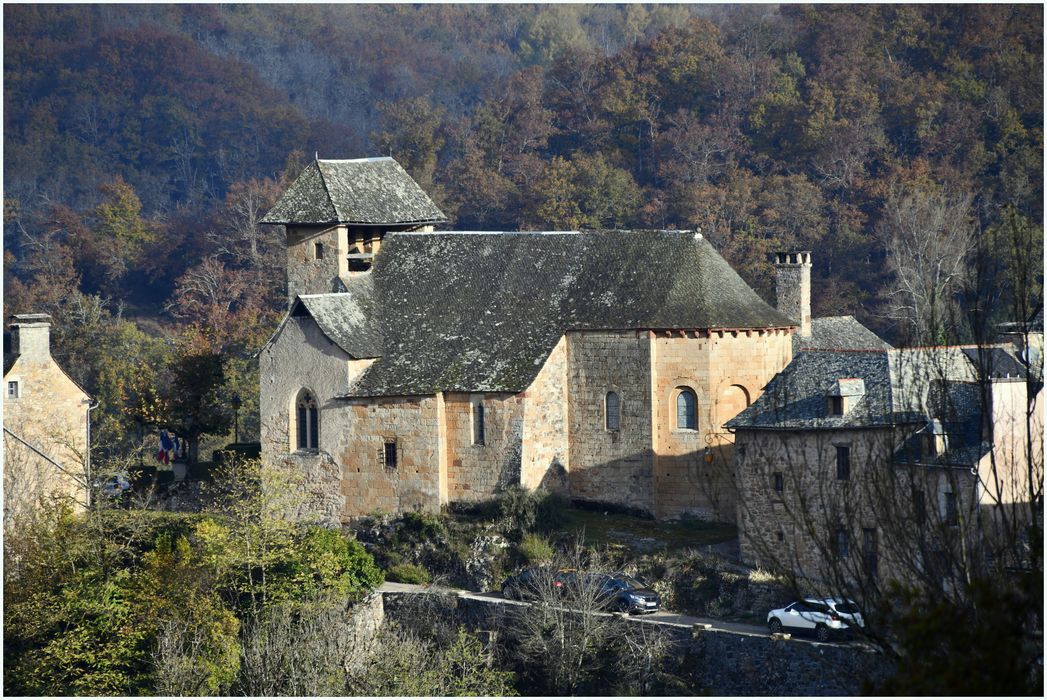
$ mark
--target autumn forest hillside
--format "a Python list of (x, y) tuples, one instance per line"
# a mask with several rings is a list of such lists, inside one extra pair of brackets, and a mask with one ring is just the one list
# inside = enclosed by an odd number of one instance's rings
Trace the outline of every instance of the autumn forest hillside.
[(229, 397), (241, 396), (240, 437), (258, 434), (254, 355), (286, 309), (280, 232), (257, 224), (285, 186), (312, 157), (344, 158), (387, 153), (399, 160), (461, 229), (699, 228), (765, 299), (773, 298), (772, 250), (799, 247), (815, 251), (814, 314), (851, 314), (895, 342), (969, 339), (973, 331), (963, 312), (978, 306), (972, 288), (994, 289), (993, 322), (1009, 320), (1016, 296), (1038, 298), (1041, 289), (1013, 289), (1013, 268), (1034, 260), (1034, 278), (1042, 281), (1043, 157), (1043, 7), (1038, 5), (913, 6), (369, 5), (6, 5), (4, 9), (4, 314), (44, 310), (55, 317), (55, 353), (100, 403), (98, 440), (116, 452), (161, 424), (229, 439)]

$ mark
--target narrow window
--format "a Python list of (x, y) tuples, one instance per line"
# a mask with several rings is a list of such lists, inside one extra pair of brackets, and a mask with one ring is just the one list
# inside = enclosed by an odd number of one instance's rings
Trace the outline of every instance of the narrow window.
[(850, 474), (850, 469), (849, 446), (836, 446), (837, 479), (843, 481), (849, 480)]
[(620, 400), (617, 392), (608, 392), (605, 401), (605, 426), (608, 431), (618, 431), (620, 428)]
[(773, 484), (775, 492), (782, 493), (784, 490), (784, 480), (782, 472), (777, 472), (773, 474)]
[(315, 242), (314, 245), (314, 257), (316, 260), (320, 260), (324, 259), (324, 244), (321, 242)]
[(944, 514), (946, 525), (957, 525), (959, 521), (956, 494), (951, 492), (947, 492), (943, 494), (944, 496)]
[(681, 388), (677, 398), (677, 428), (687, 430), (697, 430), (696, 403), (696, 397), (693, 391), (687, 388)]
[(844, 397), (840, 396), (829, 396), (829, 411), (831, 416), (842, 416), (844, 413)]
[(837, 529), (835, 534), (834, 549), (836, 556), (841, 559), (846, 559), (849, 555), (849, 541), (847, 529), (841, 527)]
[(297, 404), (297, 415), (296, 428), (298, 449), (318, 449), (318, 436), (319, 432), (317, 403), (309, 391), (304, 391), (300, 394)]
[(472, 404), (472, 426), (473, 430), (472, 441), (474, 445), (485, 445), (485, 412), (482, 400), (474, 400)]
[(776, 532), (777, 540), (780, 544), (784, 542), (784, 533), (780, 530)]
[(384, 465), (387, 469), (396, 469), (397, 467), (398, 456), (397, 451), (397, 444), (395, 440), (386, 440), (384, 443), (383, 455)]
[(872, 579), (877, 577), (878, 553), (877, 530), (874, 528), (865, 528), (863, 531), (863, 554), (865, 562), (865, 567), (867, 576)]
[(926, 507), (925, 498), (923, 490), (913, 488), (912, 496), (914, 519), (917, 524), (921, 525), (925, 523), (926, 519)]
[(7, 384), (7, 398), (19, 398), (19, 381), (9, 381)]

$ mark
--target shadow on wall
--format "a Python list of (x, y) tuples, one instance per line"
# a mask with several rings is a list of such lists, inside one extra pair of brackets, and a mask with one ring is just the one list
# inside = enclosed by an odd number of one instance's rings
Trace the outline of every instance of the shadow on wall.
[(557, 460), (550, 467), (538, 485), (546, 490), (565, 492), (574, 500), (603, 503), (641, 512), (660, 519), (690, 516), (721, 522), (737, 523), (737, 489), (734, 477), (734, 444), (724, 444), (680, 455), (670, 455), (647, 452), (635, 452), (610, 461), (574, 468), (568, 473)]
[(565, 494), (569, 492), (569, 486), (568, 473), (559, 459), (554, 459), (539, 484), (538, 489)]
[(657, 493), (657, 518), (670, 518), (688, 515), (737, 524), (737, 487), (734, 478), (735, 461), (733, 444), (721, 444), (682, 454), (665, 455), (657, 454), (655, 462)]

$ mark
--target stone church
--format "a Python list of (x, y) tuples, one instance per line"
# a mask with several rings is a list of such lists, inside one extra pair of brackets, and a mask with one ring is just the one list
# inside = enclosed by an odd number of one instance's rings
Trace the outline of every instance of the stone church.
[(289, 313), (260, 354), (263, 458), (302, 470), (319, 514), (339, 521), (375, 511), (436, 510), (446, 503), (483, 500), (512, 485), (564, 490), (572, 499), (619, 506), (666, 519), (686, 515), (734, 521), (736, 509), (730, 481), (733, 437), (723, 425), (758, 397), (763, 387), (791, 361), (795, 348), (883, 343), (852, 318), (810, 319), (810, 252), (782, 254), (777, 260), (779, 309), (766, 304), (697, 231), (436, 232), (446, 217), (392, 158), (357, 160), (319, 160), (309, 165), (262, 222), (286, 227)]

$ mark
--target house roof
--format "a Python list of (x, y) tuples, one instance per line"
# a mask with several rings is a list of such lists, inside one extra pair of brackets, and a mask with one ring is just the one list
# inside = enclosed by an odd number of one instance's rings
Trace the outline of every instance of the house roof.
[(418, 185), (394, 159), (387, 157), (350, 160), (317, 160), (305, 168), (261, 222), (265, 224), (329, 224), (342, 223), (367, 225), (424, 224), (443, 223), (447, 218)]
[(301, 315), (305, 312), (312, 316), (324, 334), (354, 358), (359, 359), (380, 357), (382, 348), (381, 329), (378, 324), (371, 324), (373, 294), (371, 276), (367, 275), (349, 280), (344, 293), (299, 296), (291, 311), (292, 316)]
[(852, 315), (816, 318), (812, 320), (812, 333), (807, 336), (802, 336), (798, 333), (793, 336), (793, 345), (794, 353), (803, 350), (837, 350), (886, 349), (892, 347), (872, 331), (856, 320)]
[(568, 330), (788, 328), (796, 325), (762, 300), (699, 234), (677, 231), (595, 231), (591, 232), (505, 233), (394, 233), (386, 236), (372, 272), (350, 281), (345, 293), (302, 297), (297, 313), (311, 313), (325, 333), (352, 357), (380, 357), (348, 390), (347, 396), (422, 395), (442, 391), (522, 392), (531, 382), (560, 338)]
[[(953, 405), (954, 395), (940, 389), (955, 384), (966, 384), (977, 387), (978, 374), (963, 347), (938, 347), (871, 351), (804, 351), (795, 356), (792, 362), (769, 382), (759, 399), (726, 424), (729, 428), (742, 429), (746, 428), (788, 430), (884, 427), (900, 424), (925, 423), (932, 417), (948, 421), (957, 413), (966, 415), (972, 409), (968, 403)], [(839, 394), (840, 380), (861, 380), (865, 391), (842, 416), (830, 415), (826, 397)]]
[(1026, 379), (1028, 374), (1025, 364), (1010, 350), (997, 346), (992, 346), (983, 348), (972, 347), (963, 349), (965, 355), (975, 368), (979, 368), (979, 376), (994, 379)]
[[(972, 466), (991, 450), (991, 445), (982, 438), (982, 410), (981, 387), (978, 383), (958, 382), (949, 382), (944, 385), (944, 398), (941, 402), (948, 408), (943, 419), (932, 418), (922, 430), (915, 432), (904, 440), (894, 454), (894, 463), (934, 465), (938, 466), (955, 465)], [(923, 438), (929, 435), (944, 435), (947, 441), (945, 452), (933, 455), (926, 454), (923, 448)]]

